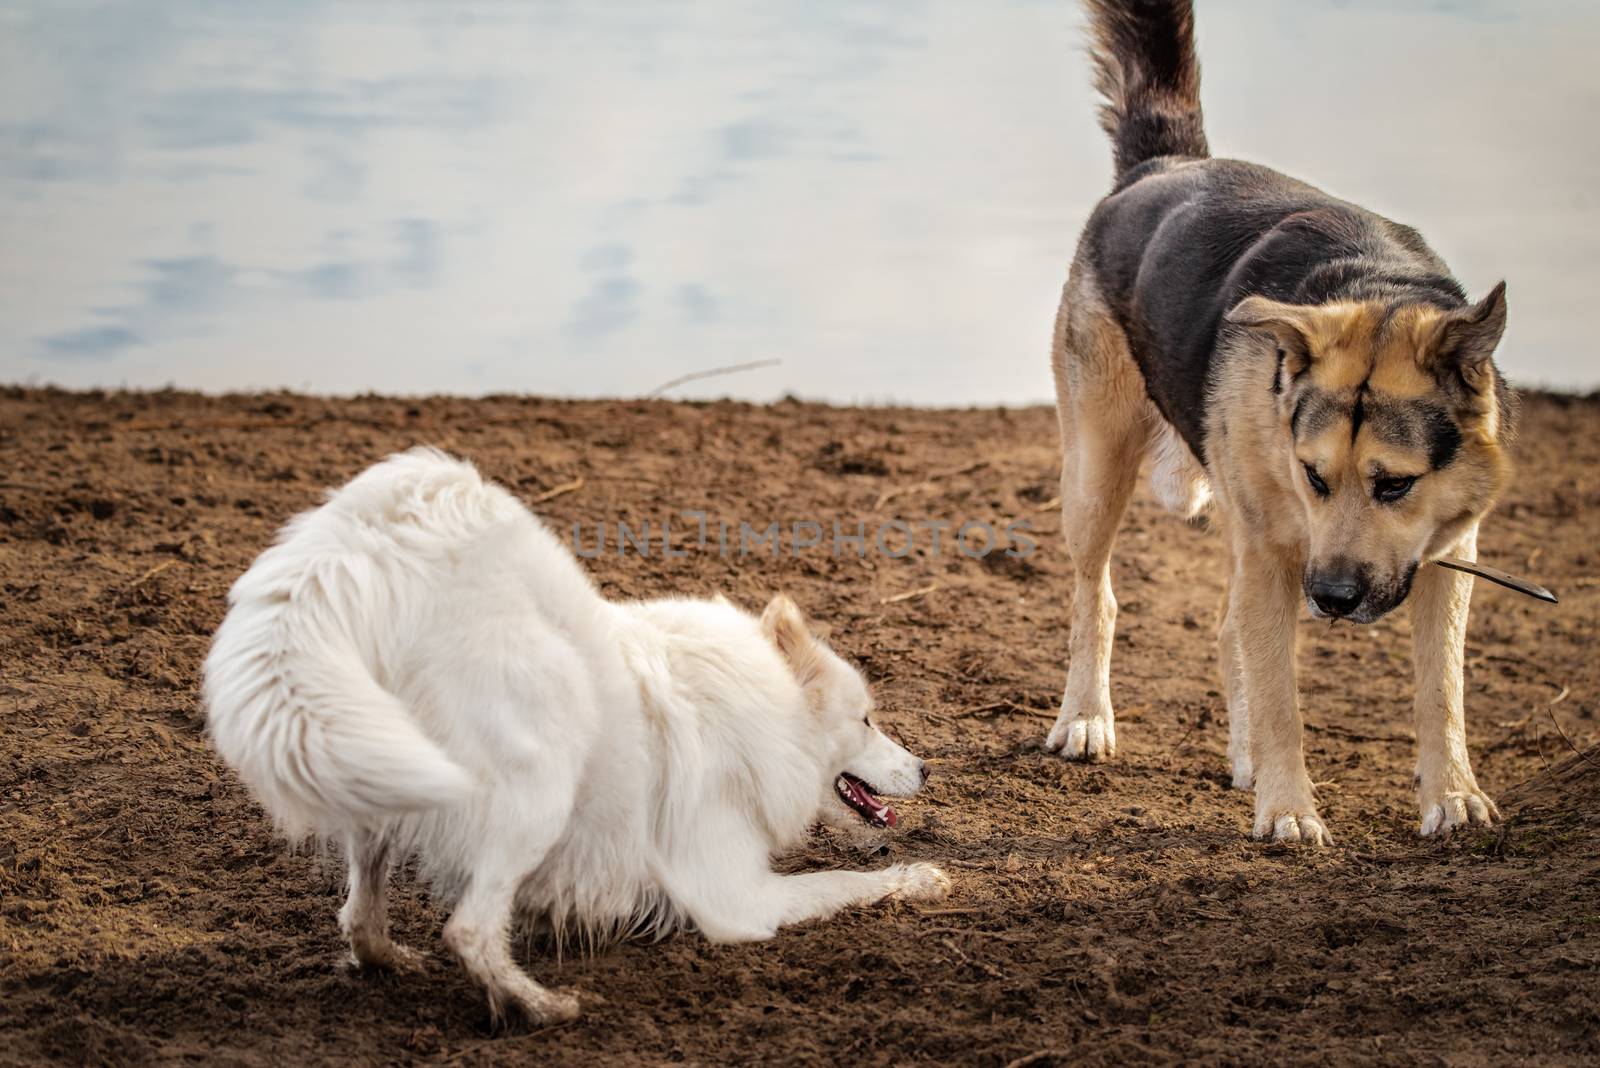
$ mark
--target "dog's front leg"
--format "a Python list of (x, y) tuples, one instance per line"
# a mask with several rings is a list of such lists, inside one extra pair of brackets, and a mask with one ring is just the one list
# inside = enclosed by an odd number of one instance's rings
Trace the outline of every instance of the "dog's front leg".
[(1304, 761), (1302, 720), (1298, 709), (1295, 676), (1296, 619), (1299, 585), (1297, 569), (1270, 547), (1262, 545), (1238, 545), (1235, 554), (1237, 566), (1230, 588), (1227, 628), (1237, 637), (1254, 768), (1256, 799), (1253, 836), (1282, 842), (1327, 845), (1332, 841), (1317, 812), (1311, 782)]
[(1248, 706), (1244, 687), (1242, 654), (1230, 607), (1232, 599), (1231, 581), (1238, 565), (1231, 535), (1225, 535), (1224, 541), (1229, 551), (1229, 587), (1223, 594), (1218, 634), (1219, 667), (1229, 719), (1229, 735), (1228, 750), (1232, 772), (1232, 788), (1242, 790), (1253, 789), (1254, 774)]
[[(1493, 801), (1478, 788), (1466, 747), (1463, 699), (1464, 648), (1472, 584), (1470, 576), (1434, 565), (1424, 565), (1417, 574), (1412, 594), (1415, 683), (1414, 722), (1418, 745), (1417, 780), (1421, 835), (1429, 835), (1461, 826), (1490, 824), (1500, 815)], [(1469, 560), (1476, 557), (1476, 526), (1452, 550), (1452, 554)]]
[(778, 894), (774, 903), (781, 903), (779, 926), (829, 917), (849, 906), (870, 904), (889, 898), (918, 902), (930, 902), (942, 899), (949, 889), (950, 880), (938, 867), (925, 862), (906, 863), (874, 871), (830, 871), (778, 877)]
[(833, 871), (781, 876), (765, 870), (747, 886), (725, 885), (690, 910), (699, 929), (709, 940), (723, 942), (754, 941), (770, 938), (779, 927), (811, 920), (826, 919), (848, 907), (871, 904), (889, 898), (926, 902), (941, 900), (950, 886), (949, 878), (931, 863), (896, 864), (876, 871)]

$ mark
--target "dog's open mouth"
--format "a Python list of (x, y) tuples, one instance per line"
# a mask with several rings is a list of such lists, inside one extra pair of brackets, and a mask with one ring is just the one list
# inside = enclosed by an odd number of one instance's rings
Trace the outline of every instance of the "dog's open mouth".
[(875, 797), (869, 785), (863, 779), (843, 771), (835, 782), (835, 789), (840, 799), (870, 825), (880, 827), (889, 827), (895, 825), (897, 817), (895, 811)]

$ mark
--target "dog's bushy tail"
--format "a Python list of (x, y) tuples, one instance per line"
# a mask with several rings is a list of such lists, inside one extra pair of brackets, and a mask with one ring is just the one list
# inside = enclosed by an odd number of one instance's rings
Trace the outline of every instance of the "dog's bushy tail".
[(1208, 157), (1209, 148), (1204, 131), (1200, 98), (1200, 74), (1194, 39), (1193, 0), (1085, 0), (1093, 39), (1090, 53), (1095, 67), (1095, 87), (1106, 100), (1101, 110), (1101, 124), (1113, 143), (1116, 174), (1119, 179), (1135, 166), (1158, 156)]
[(341, 574), (337, 564), (305, 579), (292, 599), (271, 588), (279, 576), (264, 574), (258, 600), (242, 609), (237, 605), (220, 627), (204, 668), (204, 695), (212, 743), (284, 831), (295, 838), (312, 833), (325, 836), (375, 826), (408, 812), (449, 805), (465, 798), (474, 789), (470, 775), (425, 734), (409, 708), (375, 679), (348, 638), (338, 633), (334, 601), (343, 600), (341, 586), (367, 585), (360, 576)]

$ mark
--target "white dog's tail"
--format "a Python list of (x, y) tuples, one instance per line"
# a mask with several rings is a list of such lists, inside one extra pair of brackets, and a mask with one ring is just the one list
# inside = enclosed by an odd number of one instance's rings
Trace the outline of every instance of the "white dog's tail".
[(1193, 519), (1208, 507), (1212, 500), (1212, 488), (1206, 473), (1172, 425), (1158, 415), (1152, 405), (1150, 410), (1151, 426), (1150, 444), (1152, 457), (1150, 484), (1158, 501), (1167, 509), (1186, 519)]
[(448, 805), (466, 797), (474, 787), (470, 775), (425, 734), (412, 712), (374, 678), (352, 639), (334, 624), (361, 598), (339, 596), (339, 587), (368, 585), (338, 565), (295, 576), (280, 556), (288, 548), (281, 543), (262, 557), (233, 590), (231, 610), (219, 629), (204, 668), (204, 695), (213, 743), (283, 830), (295, 837), (311, 832), (325, 835), (377, 825), (409, 812)]

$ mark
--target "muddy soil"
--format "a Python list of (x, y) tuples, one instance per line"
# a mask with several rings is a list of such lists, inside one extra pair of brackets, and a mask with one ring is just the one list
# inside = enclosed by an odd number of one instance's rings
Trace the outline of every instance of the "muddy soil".
[[(1114, 576), (1122, 604), (1112, 686), (1120, 714), (1117, 760), (1075, 766), (1040, 750), (1060, 693), (1070, 607), (1067, 562), (1051, 502), (1059, 467), (1049, 411), (0, 391), (0, 1064), (1593, 1064), (1600, 1055), (1600, 401), (1530, 396), (1519, 450), (1520, 478), (1482, 536), (1485, 561), (1533, 575), (1564, 595), (1558, 608), (1479, 583), (1468, 649), (1469, 744), (1481, 784), (1500, 799), (1507, 821), (1448, 841), (1418, 840), (1411, 790), (1409, 623), (1404, 612), (1369, 628), (1302, 623), (1303, 698), (1322, 809), (1338, 845), (1319, 853), (1249, 842), (1250, 798), (1229, 788), (1211, 632), (1222, 578), (1217, 540), (1160, 512), (1142, 489), (1121, 535)], [(347, 971), (336, 923), (340, 876), (336, 862), (289, 850), (206, 746), (196, 702), (197, 670), (232, 581), (287, 517), (394, 449), (431, 442), (471, 458), (590, 548), (606, 522), (606, 551), (586, 562), (609, 596), (718, 592), (757, 606), (775, 589), (790, 590), (876, 682), (884, 721), (939, 772), (922, 798), (901, 805), (902, 824), (880, 848), (822, 838), (785, 863), (794, 869), (927, 857), (949, 866), (953, 896), (937, 909), (901, 903), (783, 932), (769, 944), (714, 947), (695, 936), (615, 946), (585, 959), (534, 946), (523, 957), (544, 980), (603, 995), (575, 1025), (495, 1036), (482, 1002), (440, 947), (441, 911), (403, 880), (393, 897), (399, 935), (433, 954), (425, 975), (380, 978)], [(740, 554), (737, 524), (819, 522), (822, 546)], [(956, 526), (1010, 524), (1038, 548), (974, 559), (951, 544)], [(872, 545), (879, 524), (950, 521), (938, 553), (913, 525), (911, 550), (894, 557)], [(652, 522), (652, 555), (615, 551), (617, 521)], [(869, 553), (831, 541), (866, 524)], [(684, 555), (662, 558), (660, 521)], [(906, 548), (900, 528), (886, 528), (885, 549)], [(726, 553), (718, 545), (718, 520), (733, 525)], [(707, 514), (707, 540), (683, 511)]]

